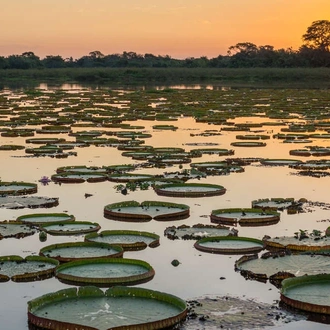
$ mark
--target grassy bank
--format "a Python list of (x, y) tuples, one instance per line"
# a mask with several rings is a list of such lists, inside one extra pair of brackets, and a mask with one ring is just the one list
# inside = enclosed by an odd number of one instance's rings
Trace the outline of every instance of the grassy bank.
[(63, 69), (39, 69), (17, 70), (0, 70), (0, 84), (4, 85), (17, 84), (48, 82), (61, 83), (65, 82), (87, 84), (111, 84), (134, 85), (159, 85), (182, 84), (197, 84), (204, 83), (230, 85), (254, 85), (261, 86), (265, 84), (270, 85), (285, 85), (294, 86), (307, 85), (307, 87), (317, 87), (330, 88), (330, 68), (289, 68), (285, 69), (281, 68), (216, 68), (65, 68)]

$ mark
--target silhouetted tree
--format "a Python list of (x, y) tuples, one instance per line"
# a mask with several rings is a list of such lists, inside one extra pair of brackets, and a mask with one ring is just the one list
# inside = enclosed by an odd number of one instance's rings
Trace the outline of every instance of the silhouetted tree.
[(330, 21), (326, 20), (318, 20), (318, 21), (311, 22), (313, 23), (307, 28), (307, 32), (302, 37), (304, 42), (306, 42), (306, 45), (311, 48), (318, 49), (322, 51), (326, 51), (329, 52), (330, 50)]

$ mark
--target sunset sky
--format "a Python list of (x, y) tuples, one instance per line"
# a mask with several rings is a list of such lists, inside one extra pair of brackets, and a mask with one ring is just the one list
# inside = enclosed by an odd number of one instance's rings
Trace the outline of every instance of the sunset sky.
[(251, 42), (257, 45), (273, 45), (275, 49), (288, 48), (298, 49), (302, 44), (302, 36), (314, 20), (330, 19), (330, 0), (0, 0), (1, 7), (0, 18), (0, 57), (31, 51), (42, 58), (48, 55), (60, 55), (64, 58), (70, 57), (79, 58), (96, 49), (106, 55), (131, 51), (141, 54), (150, 53), (157, 55), (169, 55), (174, 58), (181, 58), (207, 56), (211, 58), (226, 54), (229, 47), (239, 42)]

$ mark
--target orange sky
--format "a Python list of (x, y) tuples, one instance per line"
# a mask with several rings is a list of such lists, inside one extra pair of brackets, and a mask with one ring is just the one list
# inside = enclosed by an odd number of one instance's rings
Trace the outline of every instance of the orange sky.
[(225, 54), (230, 46), (240, 42), (251, 42), (259, 46), (269, 44), (277, 49), (291, 47), (297, 50), (302, 44), (302, 36), (314, 20), (330, 19), (330, 0), (1, 0), (0, 23), (0, 57), (31, 51), (42, 58), (48, 55), (60, 55), (64, 58), (68, 57), (79, 58), (97, 49), (106, 55), (130, 50), (139, 54), (151, 53), (157, 55), (169, 55), (174, 58), (181, 58), (206, 56), (210, 58)]

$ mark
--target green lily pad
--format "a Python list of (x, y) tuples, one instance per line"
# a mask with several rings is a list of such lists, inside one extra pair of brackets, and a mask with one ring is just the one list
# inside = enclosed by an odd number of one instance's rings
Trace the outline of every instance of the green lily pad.
[(32, 281), (41, 280), (52, 277), (55, 273), (55, 269), (59, 263), (57, 260), (49, 258), (37, 256), (28, 256), (25, 258), (18, 256), (0, 256), (0, 274), (3, 279), (11, 280), (15, 282), (27, 282)]
[(62, 282), (75, 285), (94, 285), (104, 287), (104, 286), (123, 285), (133, 285), (148, 282), (154, 277), (155, 272), (151, 265), (141, 260), (118, 258), (102, 258), (104, 259), (76, 261), (68, 262), (56, 268), (56, 277)]
[[(186, 303), (178, 297), (161, 292), (140, 288), (129, 288), (118, 286), (109, 289), (105, 292), (94, 287), (71, 288), (44, 295), (28, 302), (28, 319), (30, 323), (50, 329), (66, 329), (68, 323), (73, 324), (78, 329), (93, 329), (106, 330), (112, 328), (121, 328), (141, 330), (146, 329), (146, 325), (151, 329), (161, 329), (173, 327), (185, 319), (187, 312)], [(84, 315), (83, 319), (80, 315)]]
[(128, 221), (149, 221), (153, 219), (161, 221), (174, 220), (184, 219), (189, 217), (189, 206), (182, 204), (180, 204), (156, 201), (147, 201), (140, 203), (133, 201), (125, 201), (127, 202), (116, 203), (105, 206), (104, 211), (104, 217), (111, 219), (122, 219)]
[(71, 242), (67, 243), (63, 243), (50, 245), (42, 248), (39, 253), (41, 256), (45, 256), (59, 260), (61, 262), (66, 262), (78, 260), (102, 258), (107, 257), (119, 258), (123, 256), (123, 250), (121, 247), (112, 245), (106, 243), (88, 242)]
[(107, 230), (99, 233), (95, 233), (89, 234), (85, 236), (85, 241), (92, 242), (100, 242), (115, 245), (121, 246), (125, 251), (134, 250), (140, 250), (144, 249), (148, 246), (152, 248), (159, 246), (159, 241), (160, 237), (156, 234), (142, 231), (122, 230)]

